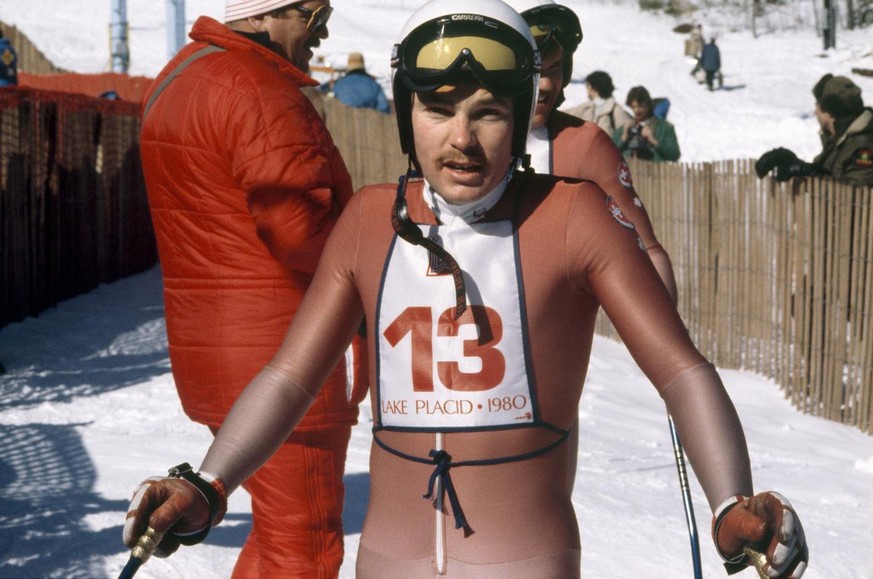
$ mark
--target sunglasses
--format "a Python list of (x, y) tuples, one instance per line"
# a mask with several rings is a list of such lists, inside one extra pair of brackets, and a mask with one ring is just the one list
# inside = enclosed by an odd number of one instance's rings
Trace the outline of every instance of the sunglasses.
[(496, 94), (509, 96), (519, 93), (534, 74), (539, 72), (539, 56), (526, 39), (514, 29), (497, 21), (442, 17), (423, 24), (416, 29), (399, 45), (395, 45), (391, 64), (403, 73), (401, 78), (411, 91), (429, 92), (443, 85), (452, 83), (467, 74), (472, 74), (483, 86)]
[(320, 6), (314, 10), (298, 4), (293, 4), (287, 7), (293, 9), (304, 16), (309, 18), (306, 26), (308, 31), (312, 33), (326, 25), (333, 11), (332, 7), (325, 5)]
[(573, 53), (581, 42), (583, 35), (578, 19), (573, 12), (563, 6), (557, 5), (548, 5), (536, 8), (524, 12), (523, 16), (538, 47), (541, 51), (548, 45), (550, 41), (555, 40), (566, 52)]

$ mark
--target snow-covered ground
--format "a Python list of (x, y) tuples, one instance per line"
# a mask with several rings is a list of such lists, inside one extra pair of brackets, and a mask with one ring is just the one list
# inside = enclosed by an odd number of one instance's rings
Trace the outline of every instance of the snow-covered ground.
[[(209, 433), (183, 416), (169, 373), (158, 268), (65, 302), (37, 317), (0, 329), (0, 360), (8, 371), (0, 377), (0, 577), (103, 577), (116, 575), (128, 557), (119, 537), (131, 490), (139, 480), (185, 460), (197, 464), (209, 443)], [(631, 3), (566, 1), (581, 17), (586, 37), (576, 56), (575, 80), (598, 68), (612, 74), (620, 101), (632, 85), (643, 84), (656, 96), (668, 95), (685, 162), (752, 157), (783, 144), (809, 160), (819, 149), (810, 88), (823, 73), (851, 74), (852, 66), (872, 66), (870, 29), (838, 33), (838, 49), (825, 52), (812, 30), (772, 33), (754, 40), (749, 32), (731, 32), (718, 22), (701, 21), (707, 33), (717, 30), (724, 64), (725, 90), (709, 93), (688, 75), (692, 65), (683, 55), (684, 36), (671, 32), (676, 20), (637, 12)], [(580, 410), (580, 457), (574, 499), (583, 536), (583, 576), (593, 578), (670, 578), (691, 575), (688, 537), (663, 404), (621, 345), (597, 338)], [(873, 438), (849, 427), (796, 413), (773, 383), (747, 372), (721, 372), (745, 426), (757, 489), (778, 489), (791, 499), (802, 518), (811, 546), (810, 578), (872, 578), (873, 570)], [(108, 71), (109, 2), (44, 0), (0, 4), (0, 20), (18, 26), (59, 66), (81, 72)], [(390, 47), (405, 18), (423, 1), (364, 0), (335, 3), (330, 37), (316, 53), (330, 63), (342, 65), (349, 50), (363, 51), (370, 71), (388, 86)], [(242, 491), (232, 496), (230, 515), (203, 545), (184, 549), (169, 559), (148, 561), (138, 577), (228, 577), (251, 522), (247, 497)], [(369, 409), (363, 407), (361, 421), (354, 433), (347, 467), (346, 560), (341, 577), (351, 578), (368, 493)], [(128, 0), (132, 74), (155, 75), (166, 60), (163, 2)], [(701, 489), (692, 482), (705, 577), (724, 576), (708, 535), (709, 515)], [(222, 18), (222, 0), (187, 0), (189, 25), (200, 13)], [(583, 84), (574, 82), (568, 89), (568, 107), (584, 100)], [(873, 81), (854, 75), (869, 101), (873, 100)]]

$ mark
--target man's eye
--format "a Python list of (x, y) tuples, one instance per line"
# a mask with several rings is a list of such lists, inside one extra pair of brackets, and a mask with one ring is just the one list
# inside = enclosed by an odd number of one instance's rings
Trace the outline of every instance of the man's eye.
[(501, 109), (487, 109), (480, 111), (478, 116), (483, 119), (496, 120), (504, 119), (509, 117), (509, 113)]
[(451, 115), (451, 111), (448, 107), (438, 106), (427, 106), (425, 110), (431, 114), (442, 116), (447, 116)]

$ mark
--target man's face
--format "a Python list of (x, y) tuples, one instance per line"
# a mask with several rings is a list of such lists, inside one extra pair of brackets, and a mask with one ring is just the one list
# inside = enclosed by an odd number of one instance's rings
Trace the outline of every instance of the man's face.
[(648, 105), (635, 100), (630, 103), (630, 105), (634, 118), (637, 123), (640, 123), (644, 121), (648, 118), (650, 111)]
[[(262, 31), (268, 32), (274, 49), (282, 55), (303, 72), (309, 72), (309, 63), (313, 55), (313, 49), (320, 45), (320, 41), (326, 39), (329, 35), (327, 24), (311, 32), (307, 28), (309, 17), (294, 9), (289, 7), (278, 17), (267, 15), (262, 21)], [(311, 0), (309, 1), (293, 3), (314, 11), (321, 6), (330, 6), (330, 0)]]
[(412, 123), (415, 149), (424, 177), (448, 203), (460, 204), (476, 200), (485, 196), (499, 184), (508, 171), (511, 160), (511, 145), (513, 129), (513, 103), (509, 97), (496, 97), (476, 83), (465, 82), (453, 87), (443, 87), (437, 92), (415, 94), (412, 109)]
[(821, 109), (818, 102), (815, 103), (815, 115), (819, 123), (821, 131), (831, 135), (835, 134), (834, 117)]
[(563, 87), (564, 73), (563, 60), (565, 51), (555, 42), (549, 42), (542, 57), (542, 66), (539, 84), (539, 92), (533, 120), (533, 127), (539, 127), (545, 125), (556, 104), (559, 95)]

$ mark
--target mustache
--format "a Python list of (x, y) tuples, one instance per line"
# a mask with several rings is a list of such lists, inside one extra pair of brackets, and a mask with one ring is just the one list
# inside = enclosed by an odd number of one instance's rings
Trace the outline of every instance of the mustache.
[(439, 158), (440, 164), (467, 165), (486, 165), (486, 160), (483, 154), (479, 151), (472, 150), (463, 154), (454, 154), (444, 155)]

